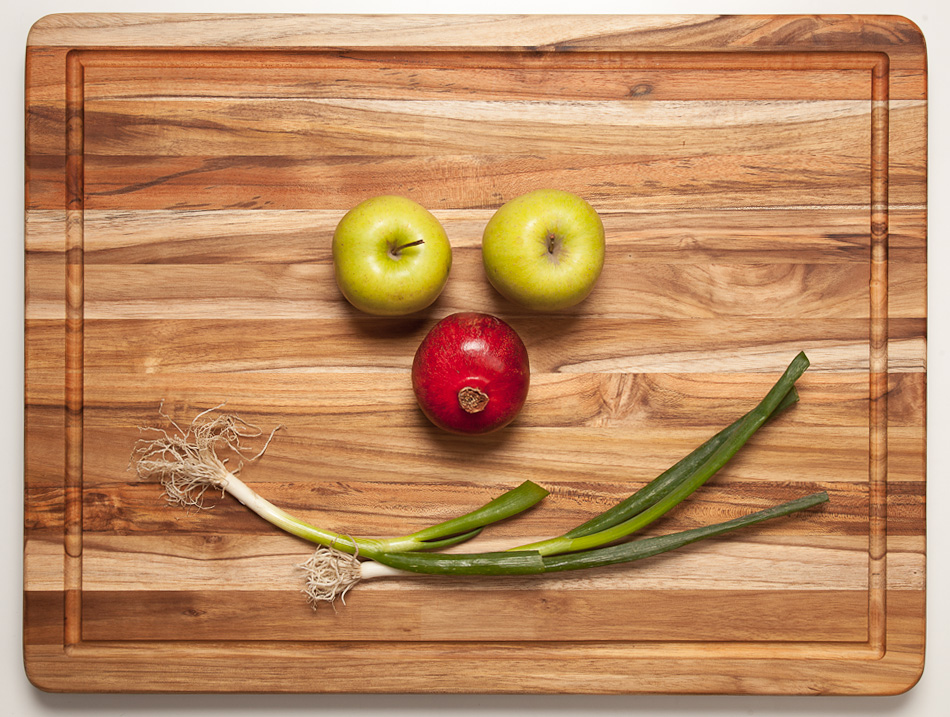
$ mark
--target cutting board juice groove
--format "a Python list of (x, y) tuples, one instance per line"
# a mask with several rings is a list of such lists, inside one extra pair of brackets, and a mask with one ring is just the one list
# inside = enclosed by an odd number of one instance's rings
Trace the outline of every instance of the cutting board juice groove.
[[(173, 54), (124, 51), (114, 60), (111, 52), (74, 52), (69, 55), (66, 77), (67, 97), (67, 185), (66, 206), (69, 217), (66, 236), (67, 276), (66, 390), (67, 400), (66, 548), (67, 560), (75, 563), (67, 573), (72, 582), (67, 586), (66, 633), (67, 647), (81, 642), (82, 467), (83, 273), (83, 126), (83, 67), (88, 62), (107, 67), (123, 67), (123, 57), (132, 65), (176, 62)], [(887, 79), (887, 55), (867, 53), (843, 58), (832, 54), (830, 61), (836, 69), (869, 70), (872, 103), (871, 248), (870, 323), (871, 327), (870, 364), (871, 441), (869, 474), (871, 523), (869, 551), (869, 660), (883, 655), (885, 626), (886, 532), (887, 269), (887, 170), (888, 166)], [(750, 65), (748, 56), (699, 55), (684, 54), (676, 58), (680, 67), (700, 67), (711, 70)], [(795, 55), (785, 57), (769, 55), (769, 66), (800, 66), (801, 58)], [(649, 67), (669, 58), (637, 56), (635, 61)], [(237, 52), (232, 60), (238, 70), (245, 62)], [(490, 55), (475, 60), (475, 66), (490, 64)]]

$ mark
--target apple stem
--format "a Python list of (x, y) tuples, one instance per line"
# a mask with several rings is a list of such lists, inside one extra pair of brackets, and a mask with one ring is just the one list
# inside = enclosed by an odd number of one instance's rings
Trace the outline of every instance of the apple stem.
[(423, 238), (418, 240), (392, 247), (389, 252), (392, 256), (397, 257), (401, 251), (407, 248), (424, 244)]
[(472, 386), (464, 386), (458, 393), (458, 400), (462, 409), (469, 413), (478, 413), (484, 410), (489, 402), (489, 396), (479, 389)]

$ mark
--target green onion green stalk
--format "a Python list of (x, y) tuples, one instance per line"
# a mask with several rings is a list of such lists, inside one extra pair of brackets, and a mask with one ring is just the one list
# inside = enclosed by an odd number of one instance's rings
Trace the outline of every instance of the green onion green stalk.
[(589, 521), (561, 536), (515, 548), (519, 551), (534, 550), (545, 556), (590, 549), (625, 538), (661, 517), (700, 487), (725, 465), (752, 436), (761, 427), (773, 416), (799, 400), (794, 384), (810, 365), (805, 353), (799, 353), (767, 394), (754, 409), (725, 429), (624, 501)]
[(828, 501), (827, 492), (819, 492), (721, 523), (665, 535), (651, 537), (609, 546), (561, 555), (543, 555), (535, 551), (513, 551), (472, 554), (391, 553), (381, 555), (375, 559), (387, 566), (403, 571), (427, 574), (476, 575), (522, 575), (548, 573), (608, 566), (643, 559), (676, 549), (695, 542), (813, 507)]
[[(690, 477), (709, 457), (724, 442), (734, 434), (741, 422), (741, 418), (715, 435), (649, 483), (621, 502), (584, 523), (565, 533), (562, 537), (573, 538), (582, 537), (603, 531), (629, 519), (654, 505), (684, 480)], [(797, 402), (800, 398), (794, 385), (770, 418), (774, 417)]]

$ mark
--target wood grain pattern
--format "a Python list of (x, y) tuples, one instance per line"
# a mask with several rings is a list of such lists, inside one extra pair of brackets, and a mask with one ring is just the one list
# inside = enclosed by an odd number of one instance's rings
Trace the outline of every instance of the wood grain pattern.
[[(726, 17), (58, 15), (39, 21), (27, 42), (24, 650), (29, 679), (48, 690), (243, 691), (347, 691), (353, 671), (365, 667), (379, 677), (359, 690), (601, 693), (674, 692), (890, 694), (911, 688), (923, 667), (925, 577), (927, 90), (924, 41), (916, 27), (901, 18), (864, 16)], [(338, 611), (309, 609), (295, 567), (310, 550), (227, 499), (205, 514), (183, 514), (126, 469), (139, 426), (156, 423), (159, 403), (181, 421), (222, 401), (254, 423), (285, 426), (244, 478), (270, 500), (320, 525), (363, 535), (403, 533), (468, 510), (529, 477), (552, 490), (544, 504), (479, 536), (478, 546), (498, 549), (563, 531), (627, 495), (753, 405), (795, 353), (803, 348), (812, 360), (797, 406), (772, 424), (702, 491), (646, 531), (655, 534), (721, 521), (812, 491), (828, 490), (832, 501), (821, 509), (630, 566), (536, 579), (389, 580), (358, 586)], [(512, 196), (546, 185), (578, 192), (601, 212), (608, 235), (607, 265), (594, 293), (582, 305), (556, 315), (535, 315), (506, 302), (487, 285), (480, 263), (480, 232), (495, 209)], [(532, 368), (531, 396), (518, 420), (502, 433), (467, 439), (440, 433), (416, 409), (408, 381), (412, 353), (434, 320), (463, 308), (503, 315), (527, 342)], [(398, 321), (361, 315), (341, 298), (333, 281), (328, 239), (343, 212), (364, 197), (402, 193), (429, 207), (445, 225), (455, 252), (450, 282), (430, 311)]]

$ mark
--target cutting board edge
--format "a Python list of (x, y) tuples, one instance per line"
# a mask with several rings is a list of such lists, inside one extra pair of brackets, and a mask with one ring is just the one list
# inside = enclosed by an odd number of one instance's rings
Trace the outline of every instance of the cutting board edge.
[[(92, 673), (102, 668), (100, 660), (105, 660), (105, 664), (111, 664), (112, 656), (97, 655), (93, 652), (88, 654), (84, 652), (85, 646), (80, 644), (63, 653), (64, 663), (57, 657), (40, 656), (35, 654), (36, 650), (30, 646), (25, 646), (24, 654), (27, 673), (33, 683), (41, 689), (53, 691), (101, 691), (111, 689), (107, 687), (87, 689), (86, 685), (79, 685), (75, 684), (62, 688), (57, 687), (49, 682), (50, 678), (57, 675), (65, 664), (76, 665), (85, 660), (83, 670), (89, 669), (90, 673), (87, 677), (89, 684), (94, 684), (95, 680)], [(876, 694), (896, 694), (911, 688), (919, 678), (923, 668), (923, 647), (921, 644), (919, 652), (913, 651), (906, 653), (895, 650), (890, 650), (884, 653), (881, 659), (875, 662), (875, 666), (884, 666), (896, 664), (905, 679), (896, 691), (893, 684), (887, 682), (889, 691)], [(32, 44), (36, 37), (34, 30), (38, 33), (49, 31), (55, 23), (50, 18), (63, 16), (49, 16), (37, 22), (30, 34), (28, 45)], [(83, 14), (75, 19), (81, 18), (85, 21), (93, 21), (99, 18), (116, 18), (110, 15)], [(547, 691), (540, 689), (536, 690), (529, 686), (525, 687), (520, 685), (516, 688), (497, 690), (505, 692), (509, 691), (516, 692)], [(394, 691), (412, 691), (425, 688), (408, 686), (404, 690), (381, 687), (372, 690), (385, 692)], [(234, 689), (233, 685), (228, 685), (226, 679), (222, 677), (220, 684), (211, 689), (224, 689), (230, 691)], [(84, 27), (65, 28), (59, 27), (57, 31), (68, 32), (74, 30), (84, 34), (90, 28)], [(480, 683), (478, 691), (496, 691), (490, 684)], [(470, 688), (455, 688), (450, 686), (442, 689), (442, 691), (463, 691)], [(919, 656), (919, 662), (910, 667), (911, 661), (910, 656)], [(156, 687), (156, 691), (187, 691), (180, 688), (175, 688), (166, 690)], [(115, 31), (115, 27), (98, 28), (105, 33)], [(49, 671), (45, 672), (39, 667), (48, 664), (52, 665)], [(777, 694), (784, 693), (779, 691), (771, 692), (766, 691), (762, 694)], [(924, 49), (922, 60), (924, 67), (926, 62), (926, 54)], [(860, 661), (861, 665), (872, 664), (867, 661)], [(917, 29), (922, 41), (924, 35)], [(800, 692), (788, 692), (784, 694), (797, 694)], [(281, 691), (283, 688), (277, 687), (274, 691)], [(827, 694), (845, 694), (836, 692), (830, 692)], [(908, 25), (916, 26), (907, 19)], [(923, 631), (923, 624), (921, 620), (920, 630)], [(353, 16), (337, 16), (343, 18), (349, 18)], [(151, 43), (144, 42), (138, 44), (147, 45)], [(72, 44), (64, 39), (64, 44)], [(240, 19), (249, 19), (246, 15)], [(121, 648), (117, 654), (122, 655)], [(860, 694), (871, 694), (869, 691)], [(484, 16), (468, 16), (472, 17), (486, 17)], [(84, 37), (89, 38), (88, 33)], [(43, 43), (45, 47), (49, 43)], [(206, 16), (212, 18), (216, 16)]]

